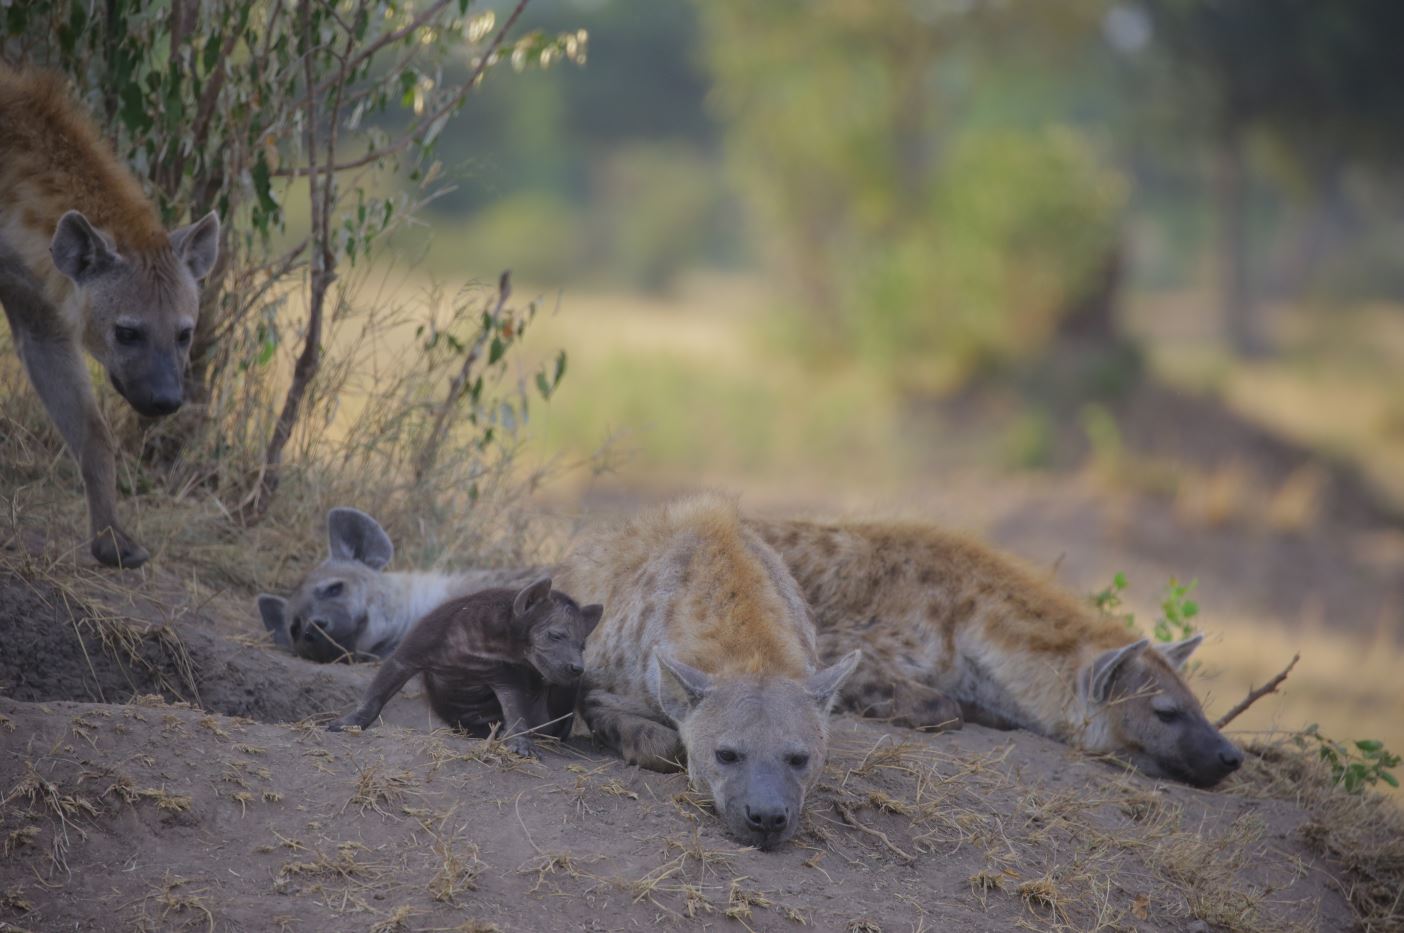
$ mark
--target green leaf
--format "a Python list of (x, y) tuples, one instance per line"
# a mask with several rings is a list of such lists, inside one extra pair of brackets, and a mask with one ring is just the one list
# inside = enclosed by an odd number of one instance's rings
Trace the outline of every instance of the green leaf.
[(497, 363), (502, 357), (505, 351), (505, 345), (499, 337), (493, 337), (490, 347), (488, 364), (491, 365)]
[(1394, 775), (1387, 771), (1381, 771), (1379, 774), (1380, 779), (1393, 788), (1397, 788), (1400, 786), (1398, 780)]
[(1355, 742), (1356, 747), (1362, 751), (1368, 753), (1381, 751), (1384, 747), (1382, 742), (1378, 740), (1359, 740)]

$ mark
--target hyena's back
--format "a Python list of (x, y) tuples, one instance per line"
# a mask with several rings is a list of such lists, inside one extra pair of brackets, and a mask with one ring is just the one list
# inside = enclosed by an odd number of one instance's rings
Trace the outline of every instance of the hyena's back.
[(990, 725), (1017, 726), (1051, 734), (1061, 731), (1065, 690), (1047, 688), (1050, 669), (1064, 670), (1087, 650), (1112, 648), (1130, 641), (1127, 631), (1042, 575), (969, 538), (925, 525), (891, 523), (824, 523), (788, 520), (748, 522), (784, 559), (815, 613), (821, 657), (829, 661), (858, 646), (864, 650), (864, 662), (845, 686), (841, 701), (848, 710), (934, 726), (957, 715)]

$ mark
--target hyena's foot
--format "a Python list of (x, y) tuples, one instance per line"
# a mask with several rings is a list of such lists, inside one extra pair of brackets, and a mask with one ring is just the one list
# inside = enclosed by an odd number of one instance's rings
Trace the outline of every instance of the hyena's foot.
[(622, 757), (631, 764), (649, 770), (661, 772), (674, 772), (684, 769), (685, 751), (678, 732), (674, 729), (651, 720), (640, 719), (624, 726), (619, 747)]
[(895, 682), (872, 679), (848, 692), (844, 703), (850, 710), (865, 717), (888, 721), (897, 726), (932, 732), (958, 730), (964, 723), (960, 703), (941, 692), (910, 681)]
[(113, 526), (98, 533), (93, 539), (90, 546), (91, 553), (101, 564), (122, 569), (134, 569), (140, 567), (149, 560), (149, 552), (123, 531)]
[(525, 735), (517, 735), (506, 738), (502, 744), (511, 752), (520, 757), (530, 759), (539, 759), (540, 756), (531, 739)]
[(373, 718), (364, 715), (358, 710), (333, 721), (326, 726), (328, 732), (341, 732), (352, 726), (365, 730), (369, 727)]

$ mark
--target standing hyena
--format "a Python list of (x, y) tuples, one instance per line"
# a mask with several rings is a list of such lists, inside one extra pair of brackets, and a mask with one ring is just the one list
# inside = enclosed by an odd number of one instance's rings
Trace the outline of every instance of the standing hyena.
[(394, 651), (416, 620), (449, 600), (492, 587), (522, 586), (542, 576), (540, 570), (485, 570), (458, 572), (385, 572), (395, 551), (389, 535), (372, 517), (351, 507), (331, 508), (327, 517), (329, 556), (301, 581), (289, 598), (263, 593), (256, 600), (265, 626), (275, 643), (309, 660), (321, 662), (387, 657)]
[(741, 524), (733, 501), (717, 496), (701, 496), (658, 509), (583, 539), (557, 574), (557, 584), (583, 601), (604, 603), (605, 617), (587, 643), (580, 711), (595, 735), (634, 764), (658, 770), (676, 769), (684, 759), (693, 785), (710, 791), (716, 810), (734, 837), (771, 849), (795, 834), (807, 791), (819, 777), (828, 749), (828, 712), (841, 683), (860, 660), (856, 650), (831, 667), (819, 670), (813, 621), (798, 588), (775, 552)]
[(1152, 647), (1118, 622), (1007, 557), (965, 537), (922, 525), (788, 521), (747, 521), (783, 557), (815, 612), (821, 656), (829, 659), (861, 646), (866, 660), (842, 691), (843, 708), (917, 727), (958, 727), (963, 720), (1003, 728), (1023, 728), (1076, 745), (1090, 753), (1112, 755), (1151, 775), (1169, 777), (1202, 787), (1212, 786), (1240, 766), (1243, 755), (1212, 726), (1178, 672), (1203, 637)]
[(143, 564), (150, 556), (117, 523), (114, 455), (109, 432), (99, 412), (81, 351), (82, 346), (103, 365), (117, 391), (142, 415), (163, 417), (182, 406), (182, 381), (198, 311), (198, 283), (216, 262), (219, 221), (213, 212), (192, 225), (166, 232), (155, 209), (85, 115), (71, 102), (59, 77), (39, 71), (11, 71), (0, 64), (0, 297), (19, 353), (44, 406), (80, 466), (87, 498), (94, 557), (105, 564), (131, 568)]

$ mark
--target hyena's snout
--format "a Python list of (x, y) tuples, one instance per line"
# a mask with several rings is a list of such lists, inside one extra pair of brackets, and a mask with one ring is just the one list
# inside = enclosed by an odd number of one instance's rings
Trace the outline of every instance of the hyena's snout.
[(173, 414), (183, 406), (183, 389), (180, 366), (173, 360), (160, 359), (154, 361), (133, 376), (121, 377), (116, 373), (109, 373), (112, 384), (136, 411), (145, 417), (161, 417)]

